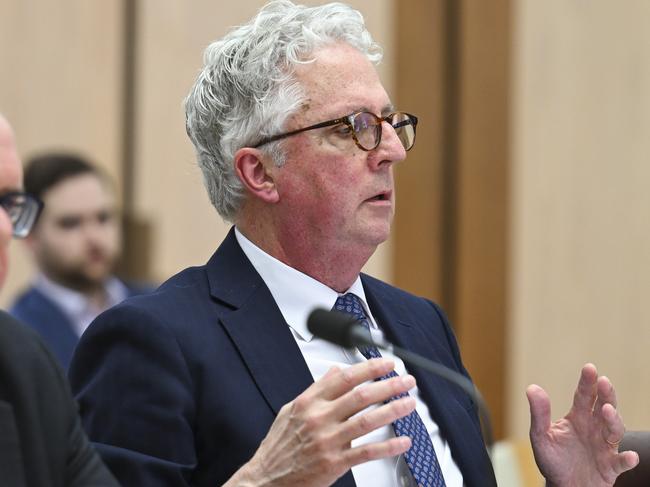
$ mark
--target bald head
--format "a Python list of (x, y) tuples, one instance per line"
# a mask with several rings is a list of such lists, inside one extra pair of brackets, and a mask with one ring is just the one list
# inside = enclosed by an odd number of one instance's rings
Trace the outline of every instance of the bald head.
[[(22, 186), (22, 169), (17, 152), (14, 133), (12, 128), (6, 118), (0, 114), (0, 196), (10, 192), (20, 190)], [(8, 267), (8, 247), (11, 240), (13, 228), (9, 217), (3, 207), (0, 211), (0, 288), (4, 283)]]
[(9, 123), (5, 117), (0, 113), (0, 149), (4, 150), (9, 147), (14, 145), (14, 136), (13, 131)]
[[(17, 152), (14, 131), (6, 118), (0, 113), (0, 164), (3, 169), (8, 165), (11, 166), (17, 166), (17, 169), (21, 169), (20, 163)], [(4, 186), (6, 174), (0, 173), (0, 185)], [(22, 185), (22, 171), (20, 171), (20, 176), (19, 186), (13, 189), (19, 189)]]

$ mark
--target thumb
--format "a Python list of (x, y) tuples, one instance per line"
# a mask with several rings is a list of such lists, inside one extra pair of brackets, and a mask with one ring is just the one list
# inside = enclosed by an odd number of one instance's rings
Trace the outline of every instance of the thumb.
[(526, 389), (526, 393), (529, 404), (531, 419), (530, 434), (531, 438), (535, 437), (539, 437), (545, 434), (550, 429), (551, 413), (550, 400), (547, 393), (540, 386), (533, 384)]

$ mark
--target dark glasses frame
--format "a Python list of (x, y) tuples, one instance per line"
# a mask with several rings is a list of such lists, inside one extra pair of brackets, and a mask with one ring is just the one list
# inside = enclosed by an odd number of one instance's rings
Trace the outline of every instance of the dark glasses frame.
[(20, 191), (13, 191), (0, 195), (0, 206), (7, 213), (12, 224), (13, 230), (12, 235), (17, 238), (25, 238), (29, 233), (38, 219), (43, 207), (43, 202), (38, 198), (26, 192)]
[[(342, 117), (326, 121), (263, 139), (251, 148), (258, 148), (263, 145), (307, 131), (341, 124), (345, 124), (350, 130), (355, 143), (361, 150), (368, 151), (373, 150), (380, 144), (383, 130), (382, 126), (382, 122), (386, 121), (396, 130), (407, 125), (412, 125), (413, 129), (413, 138), (408, 148), (400, 136), (400, 140), (408, 152), (413, 146), (415, 141), (418, 118), (411, 114), (404, 112), (393, 112), (383, 117), (380, 117), (371, 112), (363, 111), (359, 111)], [(362, 145), (358, 139), (354, 121), (359, 115), (369, 115), (375, 120), (375, 144), (371, 147), (366, 147)], [(394, 124), (393, 119), (397, 116), (405, 116), (406, 119)]]

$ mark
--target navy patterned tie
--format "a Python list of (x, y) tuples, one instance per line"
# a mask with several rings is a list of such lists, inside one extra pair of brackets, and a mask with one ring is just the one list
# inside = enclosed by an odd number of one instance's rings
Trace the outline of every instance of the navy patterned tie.
[[(422, 420), (416, 410), (415, 410), (407, 416), (393, 421), (393, 426), (396, 436), (409, 436), (412, 441), (412, 447), (404, 454), (406, 463), (419, 487), (445, 487), (445, 482), (430, 437)], [(348, 293), (338, 297), (334, 306), (335, 310), (352, 315), (366, 328), (369, 329), (369, 321), (359, 297), (352, 293)], [(367, 359), (382, 357), (379, 351), (375, 346), (360, 347), (360, 351)], [(381, 380), (397, 376), (397, 372), (393, 371), (387, 375), (380, 378)], [(404, 393), (389, 400), (394, 400), (409, 395)]]

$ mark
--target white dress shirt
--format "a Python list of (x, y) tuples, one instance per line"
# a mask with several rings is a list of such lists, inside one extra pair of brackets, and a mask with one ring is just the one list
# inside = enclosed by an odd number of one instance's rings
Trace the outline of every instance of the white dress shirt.
[[(315, 381), (322, 377), (333, 365), (342, 368), (367, 360), (358, 350), (347, 350), (313, 336), (308, 330), (306, 324), (308, 315), (316, 307), (332, 309), (339, 294), (335, 291), (307, 275), (279, 261), (259, 248), (235, 229), (236, 238), (242, 249), (269, 289), (285, 320), (288, 324), (311, 373)], [(416, 408), (430, 435), (447, 487), (461, 487), (463, 483), (462, 475), (452, 457), (449, 445), (441, 436), (438, 426), (432, 419), (427, 406), (420, 398), (416, 387), (409, 392), (416, 400)], [(402, 485), (398, 481), (398, 471), (403, 472), (406, 466), (401, 456), (368, 462), (352, 467), (353, 476), (358, 487), (394, 487)], [(376, 442), (394, 437), (393, 426), (387, 425), (353, 441), (352, 447), (371, 442)], [(371, 333), (377, 337), (384, 337), (378, 328), (366, 301), (365, 294), (360, 278), (358, 277), (348, 291), (360, 297), (371, 323)], [(395, 370), (399, 375), (407, 374), (403, 361), (385, 351), (383, 355), (394, 360), (396, 365)]]

